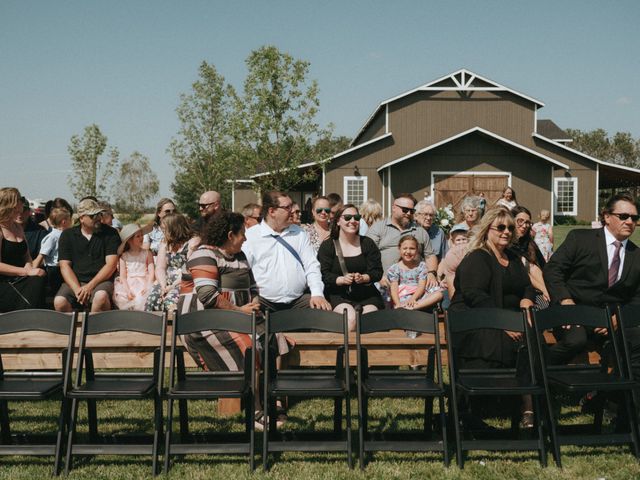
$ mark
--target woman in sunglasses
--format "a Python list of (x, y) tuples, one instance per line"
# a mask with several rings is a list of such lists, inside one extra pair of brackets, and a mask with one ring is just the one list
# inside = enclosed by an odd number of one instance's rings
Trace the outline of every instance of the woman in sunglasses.
[(157, 204), (154, 221), (153, 224), (147, 225), (142, 229), (145, 234), (143, 241), (143, 249), (149, 249), (155, 257), (158, 253), (160, 246), (164, 239), (164, 234), (161, 225), (161, 221), (166, 215), (176, 213), (177, 211), (175, 204), (170, 198), (162, 198)]
[(303, 224), (301, 226), (307, 234), (315, 252), (317, 253), (323, 241), (329, 237), (330, 233), (330, 216), (331, 210), (330, 203), (327, 197), (323, 196), (318, 196), (313, 200), (312, 211), (314, 222), (310, 224)]
[(373, 283), (381, 279), (383, 272), (380, 253), (374, 241), (367, 237), (359, 235), (361, 215), (353, 204), (346, 204), (336, 212), (336, 216), (332, 224), (330, 238), (324, 241), (320, 247), (318, 254), (326, 294), (335, 312), (342, 313), (346, 308), (349, 324), (349, 330), (354, 332), (356, 324), (356, 307), (362, 307), (363, 314), (384, 308), (383, 300)]

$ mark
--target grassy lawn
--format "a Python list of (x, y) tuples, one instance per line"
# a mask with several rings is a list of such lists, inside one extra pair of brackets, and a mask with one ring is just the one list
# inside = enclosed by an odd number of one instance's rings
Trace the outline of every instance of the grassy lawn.
[[(570, 230), (578, 228), (584, 229), (587, 228), (591, 228), (588, 226), (553, 226), (554, 242), (554, 250), (558, 248), (562, 243), (566, 237)], [(635, 233), (631, 236), (631, 240), (637, 245), (640, 244), (640, 228), (636, 228)]]
[[(552, 466), (552, 458), (549, 454), (550, 467), (541, 469), (534, 452), (514, 453), (476, 452), (469, 456), (464, 471), (454, 466), (444, 468), (440, 454), (405, 454), (377, 453), (364, 472), (357, 470), (349, 471), (343, 454), (308, 454), (288, 453), (272, 463), (271, 471), (266, 475), (259, 467), (253, 475), (249, 473), (246, 457), (229, 457), (189, 455), (174, 461), (169, 477), (191, 479), (218, 478), (237, 479), (252, 478), (278, 479), (301, 478), (308, 480), (324, 478), (341, 479), (373, 478), (478, 479), (626, 479), (640, 478), (640, 465), (626, 448), (585, 448), (563, 447), (563, 470)], [(146, 457), (112, 456), (83, 457), (77, 456), (69, 478), (96, 479), (117, 479), (150, 478), (150, 459)], [(152, 429), (149, 406), (140, 402), (104, 402), (97, 405), (101, 431), (133, 431), (138, 428)], [(380, 429), (382, 424), (391, 429), (420, 429), (421, 403), (411, 399), (401, 400), (374, 400), (370, 406), (371, 430)], [(51, 420), (57, 413), (57, 402), (41, 404), (12, 404), (12, 415), (17, 421), (13, 431), (31, 431), (44, 432), (55, 427)], [(298, 403), (291, 408), (286, 428), (303, 425), (327, 430), (331, 429), (332, 404), (326, 401), (312, 400)], [(52, 459), (45, 457), (7, 457), (0, 459), (0, 478), (22, 479), (45, 478), (51, 473)], [(213, 426), (231, 431), (240, 431), (240, 417), (216, 418), (216, 404), (201, 401), (190, 403), (190, 414), (194, 420), (192, 431)], [(80, 407), (80, 433), (86, 432), (86, 408)], [(355, 403), (353, 426), (357, 427)], [(574, 418), (586, 418), (575, 412)], [(564, 412), (572, 412), (571, 407), (565, 407)], [(261, 446), (261, 437), (258, 433), (257, 443)]]

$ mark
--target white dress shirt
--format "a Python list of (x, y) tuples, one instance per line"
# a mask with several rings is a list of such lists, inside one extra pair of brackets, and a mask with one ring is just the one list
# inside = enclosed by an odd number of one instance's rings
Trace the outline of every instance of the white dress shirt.
[(291, 303), (302, 295), (308, 285), (312, 296), (323, 296), (324, 286), (321, 275), (319, 263), (307, 235), (300, 226), (293, 224), (288, 227), (279, 234), (283, 240), (290, 244), (301, 258), (304, 268), (287, 248), (278, 242), (272, 235), (279, 235), (263, 220), (261, 223), (250, 228), (246, 232), (246, 240), (242, 247), (251, 268), (261, 296), (270, 301), (280, 303)]
[[(605, 238), (607, 250), (607, 255), (608, 259), (607, 268), (610, 268), (613, 260), (613, 256), (616, 248), (614, 243), (617, 239), (611, 233), (606, 226), (603, 229), (605, 234)], [(621, 241), (622, 245), (619, 252), (620, 262), (620, 266), (618, 269), (618, 273), (616, 281), (620, 280), (622, 273), (624, 262), (626, 246), (628, 241), (628, 239)]]

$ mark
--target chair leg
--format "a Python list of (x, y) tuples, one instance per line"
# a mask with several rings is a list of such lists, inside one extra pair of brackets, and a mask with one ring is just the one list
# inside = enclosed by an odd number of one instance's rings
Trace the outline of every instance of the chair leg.
[(61, 403), (60, 415), (58, 421), (58, 428), (56, 436), (56, 441), (54, 465), (54, 475), (59, 476), (62, 460), (62, 447), (65, 431), (68, 423), (68, 419), (70, 403), (67, 399), (63, 397)]
[(450, 403), (453, 407), (454, 420), (454, 424), (456, 444), (456, 456), (458, 465), (460, 469), (464, 469), (464, 460), (463, 456), (461, 435), (462, 435), (460, 424), (460, 422), (457, 399), (455, 395), (452, 395), (450, 399)]
[(537, 430), (538, 438), (538, 442), (539, 460), (542, 467), (547, 467), (547, 458), (546, 445), (543, 426), (543, 420), (544, 416), (541, 408), (540, 399), (538, 395), (533, 395), (534, 419), (534, 425)]
[(342, 434), (342, 398), (335, 398), (334, 401), (334, 433), (336, 436)]
[(173, 398), (169, 398), (168, 401), (167, 420), (167, 424), (165, 434), (164, 464), (163, 471), (165, 475), (168, 473), (170, 462), (170, 453), (171, 441), (173, 426), (173, 405), (174, 401)]
[(349, 469), (353, 469), (352, 446), (352, 437), (351, 414), (351, 409), (350, 400), (348, 396), (345, 399), (345, 415), (347, 435), (347, 447), (348, 463)]
[(153, 476), (158, 475), (158, 468), (159, 446), (163, 428), (163, 417), (162, 400), (157, 392), (154, 395), (154, 431), (152, 453), (152, 466)]
[(91, 400), (87, 400), (88, 426), (89, 424), (89, 438), (92, 443), (96, 443), (98, 438), (97, 415), (97, 409), (96, 400)]
[(365, 397), (359, 399), (359, 407), (358, 411), (359, 415), (358, 422), (358, 447), (359, 465), (361, 470), (365, 469), (364, 449), (366, 422), (365, 418), (366, 410), (364, 404), (369, 400)]
[(9, 408), (8, 403), (5, 399), (0, 402), (0, 418), (1, 438), (3, 444), (8, 445), (12, 443), (11, 438), (11, 434), (9, 418)]
[(182, 443), (187, 443), (188, 439), (187, 438), (189, 434), (189, 430), (188, 409), (187, 400), (181, 399), (178, 402), (179, 408), (179, 412), (180, 434)]
[(640, 439), (639, 437), (637, 417), (631, 392), (627, 391), (623, 393), (627, 417), (629, 422), (629, 426), (632, 440), (632, 450), (636, 458), (640, 458), (640, 444), (639, 446)]
[(254, 399), (253, 395), (249, 394), (245, 400), (245, 414), (248, 419), (249, 432), (248, 430), (250, 447), (249, 452), (249, 463), (251, 473), (255, 470), (255, 414)]
[(438, 399), (440, 412), (439, 413), (441, 427), (441, 431), (443, 448), (443, 454), (445, 466), (448, 467), (450, 464), (450, 459), (448, 445), (447, 418), (446, 420), (445, 404), (444, 397), (440, 396)]
[(424, 410), (424, 419), (423, 430), (426, 439), (431, 439), (433, 431), (432, 429), (433, 415), (433, 397), (425, 397)]
[(558, 439), (557, 428), (557, 420), (553, 411), (552, 398), (548, 391), (545, 397), (546, 397), (547, 409), (547, 414), (549, 421), (549, 432), (553, 450), (553, 456), (557, 467), (562, 469), (560, 447)]
[(69, 472), (72, 466), (72, 454), (73, 442), (75, 434), (77, 416), (78, 406), (78, 400), (74, 398), (71, 405), (71, 410), (69, 418), (69, 425), (67, 433), (68, 437), (66, 456), (65, 463), (65, 477)]
[(266, 420), (272, 415), (269, 414), (270, 410), (269, 405), (270, 399), (266, 392), (264, 396), (263, 409), (264, 426), (263, 433), (263, 449), (262, 453), (263, 469), (266, 473), (268, 470), (268, 444), (270, 432), (271, 422)]

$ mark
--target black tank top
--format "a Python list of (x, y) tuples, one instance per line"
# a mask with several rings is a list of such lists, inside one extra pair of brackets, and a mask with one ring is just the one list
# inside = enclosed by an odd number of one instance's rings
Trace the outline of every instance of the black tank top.
[[(1, 261), (6, 264), (18, 267), (23, 267), (25, 263), (24, 258), (27, 251), (27, 245), (26, 241), (16, 242), (10, 241), (3, 237), (1, 246), (2, 252), (2, 256)], [(1, 280), (5, 280), (15, 278), (12, 276), (0, 275)]]

